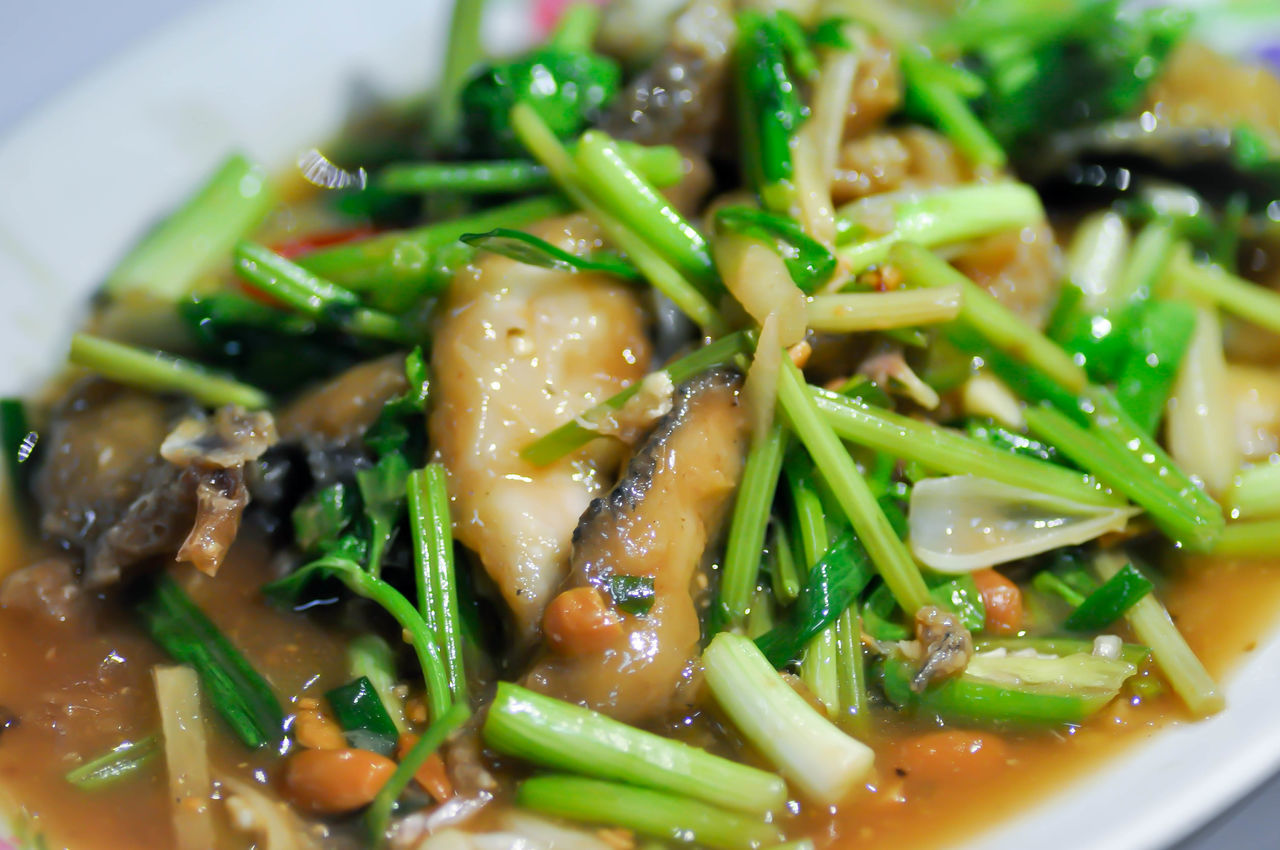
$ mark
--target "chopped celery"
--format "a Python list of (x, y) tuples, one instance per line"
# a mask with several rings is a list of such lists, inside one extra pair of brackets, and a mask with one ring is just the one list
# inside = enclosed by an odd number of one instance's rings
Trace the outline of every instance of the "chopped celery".
[(870, 705), (867, 692), (866, 671), (863, 649), (861, 620), (856, 605), (850, 605), (836, 621), (837, 656), (836, 660), (839, 679), (841, 712), (836, 719), (857, 734), (865, 734), (869, 728), (870, 718)]
[(232, 246), (259, 225), (277, 201), (263, 170), (238, 153), (227, 158), (201, 188), (182, 206), (142, 239), (108, 276), (104, 289), (111, 295), (141, 293), (160, 300), (175, 301), (188, 294), (196, 280), (229, 253)]
[[(1026, 650), (1030, 650), (1043, 655), (1065, 656), (1077, 653), (1090, 653), (1093, 649), (1093, 641), (1089, 639), (1057, 637), (999, 637), (995, 638), (979, 638), (974, 641), (975, 648), (979, 653), (997, 649), (1004, 649), (1010, 653)], [(1126, 643), (1121, 646), (1120, 657), (1126, 662), (1136, 667), (1140, 667), (1151, 659), (1151, 650), (1145, 645)]]
[(501, 682), (482, 729), (485, 743), (498, 751), (549, 768), (570, 771), (600, 779), (614, 780), (691, 798), (736, 811), (761, 814), (780, 810), (787, 800), (785, 783), (777, 776), (711, 754), (678, 741), (628, 726), (597, 712), (528, 690), (508, 682)]
[(736, 623), (746, 614), (759, 571), (761, 557), (764, 549), (770, 510), (778, 484), (786, 433), (781, 423), (775, 421), (766, 436), (753, 445), (747, 457), (730, 524), (718, 595), (719, 615), (726, 624)]
[(951, 265), (919, 245), (904, 241), (893, 245), (889, 252), (889, 262), (900, 271), (909, 284), (921, 287), (956, 287), (963, 293), (959, 320), (978, 332), (991, 344), (1011, 356), (1024, 360), (1050, 377), (1065, 390), (1075, 393), (1085, 389), (1088, 379), (1082, 368), (1061, 348), (1036, 330)]
[(843, 799), (873, 766), (874, 754), (867, 746), (840, 731), (785, 682), (753, 642), (744, 637), (723, 632), (714, 637), (702, 656), (706, 681), (716, 701), (737, 730), (810, 799), (826, 805), (834, 805)]
[(1227, 496), (1233, 517), (1242, 519), (1280, 516), (1280, 463), (1263, 463), (1245, 469), (1240, 472)]
[(821, 629), (803, 648), (798, 669), (799, 678), (818, 702), (822, 704), (828, 716), (835, 718), (842, 710), (838, 658), (837, 627), (833, 624)]
[(89, 369), (115, 381), (155, 392), (185, 394), (204, 405), (212, 407), (235, 403), (251, 410), (267, 407), (270, 401), (266, 394), (255, 388), (216, 374), (193, 362), (170, 354), (138, 348), (79, 332), (72, 337), (69, 359), (72, 363)]
[(467, 683), (463, 663), (462, 639), (455, 571), (454, 550), (445, 467), (438, 463), (432, 463), (408, 475), (407, 486), (410, 521), (414, 538), (417, 596), (419, 611), (434, 637), (446, 670), (450, 693), (456, 702), (466, 699)]
[(803, 375), (789, 358), (783, 358), (778, 394), (779, 402), (789, 421), (792, 429), (803, 444), (872, 558), (873, 562), (904, 610), (912, 612), (931, 602), (927, 588), (909, 551), (890, 523), (849, 454), (841, 444), (830, 424), (823, 419)]
[[(1015, 230), (1043, 221), (1044, 211), (1037, 193), (1026, 185), (1014, 182), (998, 182), (987, 184), (974, 184), (945, 189), (904, 200), (895, 207), (893, 230), (883, 235), (840, 247), (837, 252), (851, 272), (857, 272), (887, 259), (891, 245), (908, 239), (928, 249), (1009, 230)], [(839, 210), (843, 217), (857, 219), (861, 203), (877, 208), (885, 202), (878, 197), (849, 204)]]
[(1253, 283), (1229, 272), (1216, 265), (1200, 265), (1192, 261), (1189, 249), (1184, 245), (1179, 247), (1169, 265), (1168, 284), (1176, 290), (1182, 289), (1210, 302), (1246, 321), (1280, 334), (1280, 293)]
[[(1207, 716), (1218, 712), (1224, 707), (1224, 698), (1217, 685), (1188, 645), (1165, 609), (1152, 594), (1147, 594), (1130, 607), (1125, 616), (1136, 637), (1150, 647), (1155, 662), (1174, 690), (1195, 716)], [(1094, 567), (1104, 582), (1119, 573), (1125, 563), (1124, 558), (1104, 556), (1095, 560)]]
[(705, 803), (651, 790), (592, 779), (558, 775), (545, 775), (523, 781), (516, 793), (516, 804), (532, 810), (576, 821), (622, 827), (643, 836), (660, 840), (725, 850), (755, 850), (776, 845), (782, 837), (777, 827), (758, 819), (716, 808)]
[(933, 290), (905, 290), (886, 292), (865, 292), (815, 296), (808, 299), (806, 313), (808, 326), (816, 331), (839, 333), (877, 330), (881, 331), (944, 323), (954, 320), (960, 312), (963, 294), (956, 286)]
[(1007, 656), (979, 661), (976, 655), (970, 663), (974, 670), (929, 686), (921, 694), (913, 691), (911, 685), (916, 670), (912, 663), (898, 656), (886, 658), (883, 667), (885, 693), (896, 704), (932, 712), (943, 718), (977, 723), (1080, 724), (1107, 705), (1117, 694), (1124, 681), (1135, 672), (1135, 667), (1121, 659), (1108, 659), (1083, 652), (1058, 658), (1020, 657)]
[(796, 562), (796, 557), (784, 523), (775, 519), (772, 523), (772, 535), (770, 543), (770, 577), (772, 589), (777, 600), (783, 604), (788, 604), (796, 599), (801, 589), (801, 577)]
[(1256, 521), (1232, 523), (1228, 524), (1214, 546), (1213, 554), (1229, 557), (1270, 557), (1280, 550), (1280, 520), (1270, 519)]
[(905, 85), (905, 101), (907, 111), (914, 116), (930, 119), (974, 164), (995, 168), (1003, 167), (1007, 160), (1005, 152), (977, 117), (956, 85), (958, 81), (969, 82), (966, 77), (957, 75), (954, 69), (934, 59), (921, 49), (906, 48), (901, 52), (901, 62)]
[(934, 471), (957, 475), (973, 475), (1099, 507), (1117, 507), (1125, 504), (1123, 499), (1101, 488), (1093, 478), (1059, 465), (1012, 453), (948, 429), (870, 406), (817, 387), (809, 387), (821, 415), (842, 439), (898, 457), (917, 462)]

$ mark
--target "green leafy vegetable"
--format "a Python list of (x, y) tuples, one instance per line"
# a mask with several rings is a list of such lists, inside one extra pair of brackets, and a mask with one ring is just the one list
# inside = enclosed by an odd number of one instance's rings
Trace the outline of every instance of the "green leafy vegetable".
[(1079, 604), (1065, 622), (1064, 627), (1071, 631), (1098, 631), (1105, 628), (1117, 620), (1140, 599), (1152, 590), (1153, 586), (1132, 564), (1126, 564)]
[(250, 748), (270, 746), (282, 751), (285, 738), (284, 715), (276, 696), (266, 681), (205, 615), (169, 575), (161, 575), (138, 607), (144, 628), (153, 640), (171, 657), (194, 668), (211, 703), (241, 741)]
[(313, 491), (293, 511), (291, 517), (296, 542), (300, 550), (306, 553), (320, 552), (328, 544), (336, 542), (355, 518), (355, 507), (344, 483), (338, 483)]
[(403, 514), (405, 499), (405, 487), (410, 471), (408, 461), (402, 453), (385, 454), (374, 466), (356, 472), (356, 481), (361, 497), (364, 515), (368, 524), (369, 548), (367, 567), (372, 574), (380, 575), (383, 552), (391, 542), (398, 522)]
[(875, 575), (870, 559), (851, 529), (846, 528), (835, 538), (830, 547), (810, 571), (800, 594), (782, 622), (769, 632), (756, 639), (756, 643), (774, 667), (781, 667), (798, 657), (808, 641), (837, 619), (845, 609), (851, 606)]
[(398, 742), (398, 731), (379, 695), (368, 678), (360, 677), (346, 684), (326, 692), (325, 697), (329, 703), (339, 724), (346, 733), (350, 746), (390, 756), (394, 753)]
[(791, 141), (807, 114), (788, 69), (786, 39), (776, 20), (753, 10), (744, 10), (738, 14), (738, 39), (736, 53), (736, 81), (745, 181), (758, 192), (766, 208), (780, 212), (788, 210), (794, 189)]
[(785, 216), (743, 205), (721, 207), (715, 212), (716, 227), (724, 232), (742, 234), (772, 245), (783, 260), (793, 281), (804, 292), (811, 293), (830, 279), (836, 268), (836, 259), (827, 248), (806, 234), (799, 224)]

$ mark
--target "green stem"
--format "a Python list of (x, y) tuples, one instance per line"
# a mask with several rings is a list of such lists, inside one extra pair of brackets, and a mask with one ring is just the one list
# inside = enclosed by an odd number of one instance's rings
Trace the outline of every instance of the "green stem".
[(424, 734), (401, 760), (396, 770), (372, 801), (366, 814), (366, 827), (375, 847), (381, 847), (385, 842), (393, 808), (396, 801), (431, 755), (437, 750), (453, 732), (462, 726), (471, 714), (466, 705), (455, 702), (435, 718)]
[(955, 85), (956, 75), (952, 69), (925, 54), (922, 50), (909, 48), (902, 51), (901, 61), (906, 87), (906, 100), (913, 113), (922, 113), (933, 121), (961, 152), (977, 165), (997, 169), (1005, 166), (1007, 159), (1005, 152), (978, 118)]
[(1271, 519), (1248, 522), (1230, 523), (1224, 529), (1213, 549), (1213, 554), (1225, 557), (1273, 557), (1280, 548), (1280, 520)]
[(736, 624), (746, 615), (757, 580), (773, 498), (778, 484), (786, 433), (781, 423), (775, 421), (765, 437), (757, 441), (748, 454), (730, 525), (719, 589), (719, 609), (726, 625)]
[(626, 725), (597, 712), (525, 689), (512, 683), (501, 682), (482, 729), (485, 743), (499, 752), (542, 766), (607, 780), (622, 781), (658, 791), (685, 796), (728, 809), (754, 814), (781, 810), (787, 799), (786, 784), (777, 776), (711, 754), (690, 745)]
[(842, 439), (897, 457), (917, 462), (934, 471), (957, 475), (975, 475), (1097, 507), (1117, 507), (1125, 504), (1123, 499), (1100, 487), (1095, 479), (1055, 464), (1010, 452), (942, 427), (862, 404), (841, 395), (811, 386), (809, 390), (824, 419)]
[(728, 812), (700, 802), (646, 789), (640, 789), (621, 784), (561, 775), (547, 775), (525, 780), (516, 793), (516, 804), (531, 810), (572, 820), (629, 829), (642, 836), (659, 840), (726, 850), (755, 850), (778, 843), (783, 838), (777, 827), (737, 813)]
[(788, 358), (783, 358), (779, 386), (779, 401), (789, 420), (793, 430), (809, 452), (819, 472), (827, 482), (883, 578), (904, 611), (912, 612), (932, 601), (918, 568), (902, 540), (897, 536), (862, 475), (830, 426), (822, 417), (802, 373)]
[(1228, 496), (1233, 517), (1244, 519), (1280, 516), (1280, 463), (1265, 463), (1243, 470), (1238, 476)]
[(837, 662), (843, 712), (838, 719), (853, 733), (861, 738), (868, 734), (871, 722), (865, 662), (862, 641), (861, 618), (856, 604), (845, 609), (836, 623)]
[(412, 305), (416, 299), (430, 292), (436, 257), (444, 249), (454, 246), (462, 234), (488, 231), (498, 227), (516, 228), (566, 212), (572, 208), (565, 200), (557, 196), (547, 195), (524, 199), (459, 218), (430, 224), (413, 230), (389, 232), (358, 241), (316, 251), (299, 258), (297, 264), (317, 275), (357, 293), (368, 293), (375, 305), (392, 312), (398, 312)]
[(196, 280), (221, 262), (233, 245), (259, 225), (276, 203), (276, 197), (268, 184), (265, 172), (240, 154), (227, 158), (199, 190), (132, 249), (109, 275), (104, 288), (109, 294), (142, 293), (161, 300), (176, 301), (189, 293)]
[(69, 771), (65, 776), (66, 781), (81, 790), (94, 791), (112, 786), (137, 773), (155, 758), (161, 752), (161, 741), (159, 735), (154, 734), (131, 742), (125, 742)]
[(69, 359), (71, 363), (88, 369), (118, 382), (153, 392), (169, 392), (187, 395), (203, 405), (211, 407), (234, 404), (250, 409), (262, 409), (270, 404), (270, 398), (258, 389), (213, 373), (196, 363), (170, 354), (138, 348), (81, 333), (72, 337)]
[(992, 345), (1040, 370), (1069, 392), (1078, 393), (1087, 385), (1088, 379), (1083, 369), (1060, 347), (1028, 324), (951, 265), (919, 245), (901, 242), (890, 248), (888, 262), (899, 270), (911, 285), (922, 287), (957, 287), (964, 293), (959, 320), (978, 332)]
[(1280, 293), (1253, 283), (1226, 271), (1219, 266), (1195, 264), (1191, 259), (1189, 250), (1184, 245), (1178, 249), (1169, 265), (1169, 284), (1176, 289), (1181, 289), (1207, 300), (1240, 318), (1280, 334)]
[(512, 109), (511, 124), (517, 136), (531, 154), (546, 166), (557, 184), (573, 203), (591, 215), (608, 239), (627, 254), (633, 263), (658, 290), (662, 292), (710, 336), (721, 336), (725, 329), (724, 322), (710, 301), (650, 244), (644, 235), (606, 209), (588, 189), (575, 162), (555, 135), (532, 107), (525, 103), (519, 103)]
[(936, 290), (850, 293), (816, 296), (808, 298), (806, 314), (808, 326), (815, 331), (841, 333), (896, 329), (949, 322), (959, 315), (963, 299), (961, 291), (953, 286)]
[[(1194, 715), (1201, 717), (1217, 713), (1225, 706), (1224, 697), (1211, 677), (1188, 645), (1165, 609), (1151, 593), (1139, 599), (1126, 613), (1125, 617), (1138, 640), (1149, 646), (1156, 663), (1165, 677)], [(1126, 563), (1123, 557), (1102, 556), (1095, 561), (1094, 567), (1099, 576), (1105, 581), (1116, 575)]]
[(467, 684), (463, 663), (462, 637), (455, 577), (454, 548), (445, 468), (440, 464), (433, 463), (410, 474), (407, 489), (410, 519), (414, 538), (416, 569), (415, 574), (419, 611), (433, 634), (446, 668), (450, 694), (455, 702), (466, 701)]
[(431, 146), (438, 150), (452, 146), (457, 138), (462, 118), (459, 100), (459, 95), (472, 68), (483, 59), (481, 32), (485, 0), (455, 0), (451, 16), (443, 68), (427, 127)]
[[(900, 241), (913, 241), (927, 248), (960, 242), (1000, 232), (1020, 229), (1044, 220), (1044, 211), (1037, 193), (1026, 185), (1014, 181), (986, 184), (975, 184), (946, 189), (898, 204), (894, 212), (894, 227), (884, 235), (840, 248), (838, 253), (850, 272), (856, 273), (885, 260), (893, 244)], [(877, 198), (847, 205), (838, 211), (842, 216), (857, 221), (863, 206), (878, 210), (885, 201)]]

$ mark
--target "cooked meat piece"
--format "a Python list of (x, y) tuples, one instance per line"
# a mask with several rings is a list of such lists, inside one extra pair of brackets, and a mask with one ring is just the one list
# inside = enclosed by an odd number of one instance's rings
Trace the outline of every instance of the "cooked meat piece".
[(912, 680), (911, 687), (913, 691), (920, 692), (933, 682), (963, 673), (974, 651), (972, 637), (957, 615), (935, 606), (924, 606), (916, 612), (916, 638), (924, 652), (924, 662)]
[[(635, 290), (609, 277), (539, 268), (498, 256), (488, 256), (456, 277), (443, 306), (432, 352), (434, 405), (428, 429), (437, 457), (448, 470), (456, 538), (477, 555), (515, 617), (517, 627), (527, 641), (534, 639), (547, 601), (565, 576), (573, 528), (592, 499), (608, 489), (620, 459), (620, 443), (600, 439), (549, 466), (536, 467), (519, 457), (527, 444), (642, 377), (651, 360), (645, 315)], [(547, 221), (532, 231), (567, 250), (596, 245), (598, 233), (584, 216)]]
[(39, 509), (41, 532), (82, 550), (120, 519), (141, 492), (147, 476), (164, 465), (158, 451), (176, 411), (173, 405), (156, 397), (96, 378), (78, 383), (52, 412), (50, 423), (42, 439), (43, 461), (34, 478), (34, 492)]
[(277, 423), (281, 439), (286, 442), (298, 442), (308, 445), (345, 445), (356, 441), (377, 419), (387, 401), (407, 389), (403, 354), (391, 354), (353, 367), (325, 383), (305, 393), (280, 412)]
[(83, 622), (91, 616), (90, 600), (76, 577), (74, 564), (65, 557), (52, 557), (17, 570), (6, 577), (0, 587), (0, 609), (22, 610), (45, 619), (62, 624)]
[[(592, 503), (574, 534), (572, 569), (546, 619), (550, 647), (526, 677), (531, 688), (599, 710), (625, 722), (644, 722), (668, 713), (696, 672), (700, 635), (698, 599), (707, 590), (706, 554), (717, 538), (741, 474), (748, 438), (748, 414), (738, 397), (741, 380), (736, 373), (716, 369), (679, 387), (672, 411), (658, 425), (634, 456), (623, 479), (609, 495)], [(645, 577), (653, 581), (652, 607), (641, 615), (612, 609), (609, 587), (615, 576)], [(574, 611), (564, 622), (553, 623), (553, 613), (560, 616), (560, 600), (576, 600), (589, 592), (609, 606), (601, 618), (590, 606)]]
[(1035, 327), (1041, 328), (1047, 323), (1052, 307), (1056, 303), (1062, 277), (1061, 255), (1052, 230), (1046, 221), (1020, 230), (996, 234), (968, 245), (952, 260), (956, 267), (989, 292), (1006, 307)]

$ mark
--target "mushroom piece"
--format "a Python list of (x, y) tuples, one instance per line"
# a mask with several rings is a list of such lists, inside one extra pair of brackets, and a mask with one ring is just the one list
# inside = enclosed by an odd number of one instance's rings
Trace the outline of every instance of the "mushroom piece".
[(924, 652), (924, 661), (911, 682), (910, 688), (919, 694), (933, 682), (963, 673), (974, 651), (972, 637), (957, 615), (932, 605), (919, 608), (915, 618), (917, 640)]
[[(713, 370), (680, 386), (671, 410), (637, 451), (620, 483), (607, 496), (592, 502), (575, 531), (570, 573), (548, 610), (545, 626), (549, 645), (526, 678), (529, 687), (606, 713), (625, 722), (639, 722), (661, 717), (673, 708), (696, 673), (700, 634), (699, 603), (708, 588), (707, 553), (718, 536), (740, 478), (749, 439), (748, 413), (739, 400), (740, 375), (726, 370)], [(619, 608), (615, 598), (619, 583), (653, 587), (649, 610)], [(584, 593), (594, 596), (594, 604), (581, 604)], [(574, 609), (570, 612), (560, 611), (562, 599)]]

